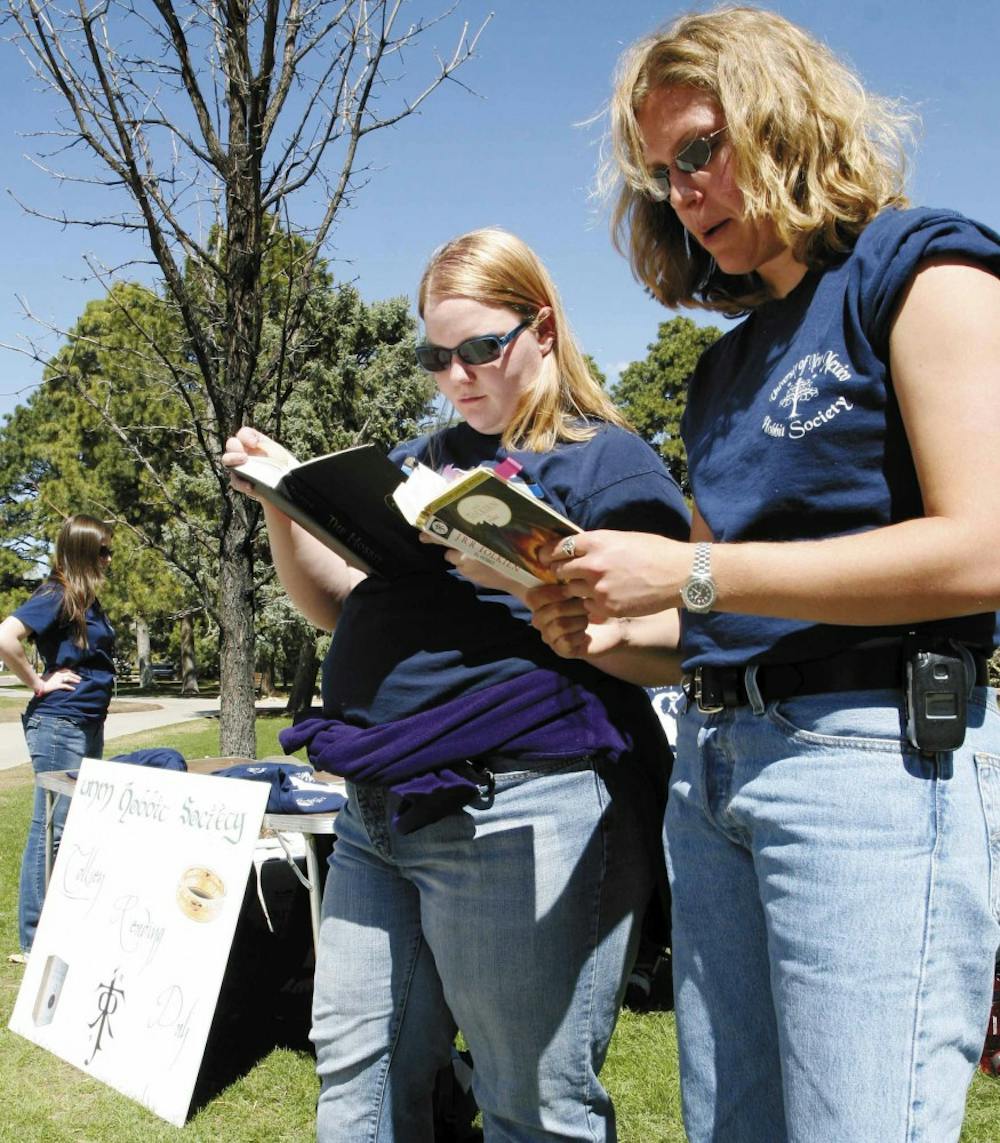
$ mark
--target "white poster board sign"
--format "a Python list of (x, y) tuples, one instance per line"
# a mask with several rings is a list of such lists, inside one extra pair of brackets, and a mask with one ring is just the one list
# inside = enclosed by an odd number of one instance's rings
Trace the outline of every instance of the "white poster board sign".
[(9, 1028), (136, 1100), (167, 1121), (182, 1127), (186, 1119), (243, 899), (268, 792), (263, 783), (83, 759), (40, 922)]

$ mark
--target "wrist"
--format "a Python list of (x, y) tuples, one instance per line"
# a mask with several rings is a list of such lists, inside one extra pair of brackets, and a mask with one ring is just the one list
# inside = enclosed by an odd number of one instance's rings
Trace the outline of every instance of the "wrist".
[(43, 696), (46, 692), (45, 680), (40, 680), (34, 685), (33, 689), (34, 697), (39, 698)]
[(618, 617), (617, 619), (620, 647), (631, 647), (630, 617)]

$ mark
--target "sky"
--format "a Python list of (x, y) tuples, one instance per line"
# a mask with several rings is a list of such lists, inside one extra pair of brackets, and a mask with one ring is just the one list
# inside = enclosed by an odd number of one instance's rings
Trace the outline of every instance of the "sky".
[[(625, 46), (689, 8), (660, 0), (460, 0), (454, 14), (431, 30), (405, 58), (413, 84), (433, 51), (449, 56), (464, 19), (474, 30), (493, 12), (472, 60), (414, 116), (371, 138), (359, 157), (370, 166), (368, 184), (339, 220), (327, 252), (337, 277), (354, 283), (367, 301), (405, 294), (412, 302), (423, 264), (440, 242), (484, 224), (504, 226), (528, 241), (544, 259), (559, 288), (571, 322), (583, 347), (612, 380), (625, 365), (644, 358), (661, 322), (675, 316), (645, 296), (609, 239), (607, 216), (590, 194), (603, 127), (594, 120), (608, 100), (615, 63)], [(915, 203), (955, 208), (1000, 230), (1000, 3), (994, 0), (782, 0), (769, 6), (809, 29), (856, 69), (869, 90), (906, 101), (920, 113), (922, 127), (914, 153), (910, 192)], [(31, 134), (52, 124), (52, 103), (37, 93), (27, 65), (11, 43), (0, 43), (0, 93), (6, 113), (0, 122), (0, 193), (0, 417), (26, 398), (41, 379), (41, 367), (17, 350), (31, 340), (53, 353), (62, 342), (51, 330), (66, 329), (105, 288), (89, 274), (87, 259), (109, 265), (145, 256), (139, 239), (61, 225), (29, 216), (18, 201), (56, 215), (72, 210), (82, 190), (49, 178), (31, 160), (39, 142)], [(407, 0), (409, 20), (442, 11), (446, 0)], [(691, 312), (696, 321), (725, 325), (725, 319)], [(132, 276), (150, 282), (151, 272), (133, 269)]]

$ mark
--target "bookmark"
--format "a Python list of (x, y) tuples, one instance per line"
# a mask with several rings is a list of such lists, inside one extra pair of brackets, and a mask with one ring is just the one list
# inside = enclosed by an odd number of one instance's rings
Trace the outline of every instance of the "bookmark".
[(508, 480), (514, 477), (522, 470), (523, 466), (512, 458), (508, 457), (495, 466), (494, 470), (495, 474), (505, 480)]

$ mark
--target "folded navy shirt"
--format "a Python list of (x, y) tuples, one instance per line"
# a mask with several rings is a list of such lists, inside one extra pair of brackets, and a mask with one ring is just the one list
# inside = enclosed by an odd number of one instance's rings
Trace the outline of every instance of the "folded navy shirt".
[(109, 761), (122, 762), (171, 770), (186, 771), (187, 767), (185, 759), (177, 750), (170, 748), (147, 748), (113, 756)]
[[(114, 756), (109, 761), (177, 771), (187, 771), (187, 765), (183, 756), (178, 751), (171, 748), (148, 748)], [(71, 778), (76, 779), (80, 770), (73, 770), (68, 772)]]
[(274, 814), (327, 813), (338, 811), (345, 803), (346, 797), (325, 784), (314, 780), (312, 767), (306, 765), (264, 761), (237, 764), (215, 772), (213, 776), (247, 779), (268, 782), (270, 786), (265, 812)]

